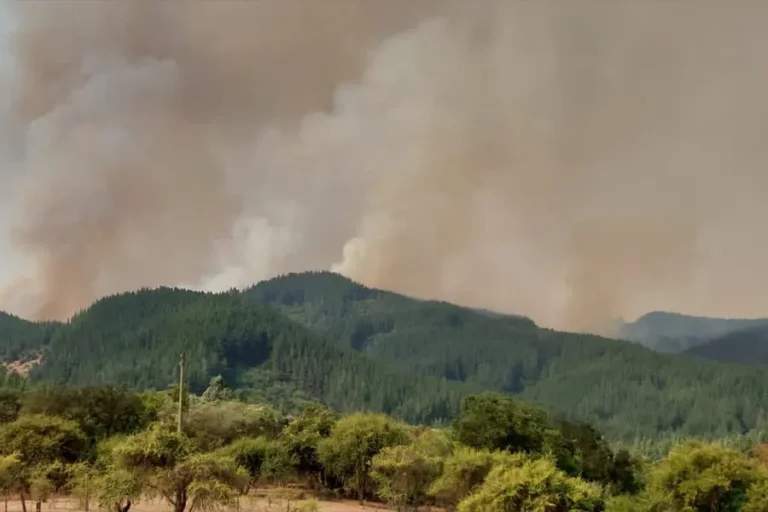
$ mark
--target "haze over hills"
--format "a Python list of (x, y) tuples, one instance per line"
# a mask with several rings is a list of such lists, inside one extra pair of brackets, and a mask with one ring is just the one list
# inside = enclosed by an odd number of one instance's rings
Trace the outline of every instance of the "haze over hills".
[(591, 335), (567, 333), (541, 328), (528, 318), (489, 314), (441, 302), (416, 300), (394, 293), (366, 287), (331, 272), (292, 274), (262, 282), (242, 292), (215, 294), (172, 289), (141, 290), (102, 299), (64, 324), (39, 325), (3, 315), (3, 322), (28, 355), (42, 351), (44, 359), (30, 374), (31, 380), (65, 384), (117, 384), (135, 389), (164, 388), (173, 382), (181, 349), (188, 353), (190, 385), (199, 392), (213, 376), (220, 374), (246, 398), (268, 401), (290, 410), (307, 399), (319, 400), (339, 410), (377, 410), (425, 423), (446, 421), (456, 413), (461, 397), (484, 390), (507, 393), (541, 404), (553, 413), (592, 421), (614, 438), (631, 439), (641, 436), (692, 435), (724, 435), (768, 427), (768, 414), (761, 404), (768, 403), (768, 373), (764, 369), (721, 364), (694, 357), (661, 354), (635, 344)]
[(14, 255), (0, 263), (0, 308), (35, 319), (64, 319), (101, 297), (143, 287), (186, 286), (213, 291), (245, 286), (266, 277), (307, 269), (334, 269), (369, 285), (470, 306), (524, 314), (551, 328), (600, 332), (615, 317), (632, 318), (653, 308), (744, 317), (768, 310), (763, 285), (768, 248), (754, 219), (765, 219), (768, 149), (757, 134), (765, 133), (768, 118), (762, 110), (768, 75), (763, 52), (767, 3), (703, 2), (694, 11), (682, 2), (540, 2), (421, 0), (291, 2), (222, 0), (214, 2), (93, 2), (84, 17), (80, 2), (1, 2), (0, 11), (0, 182), (0, 253)]
[(735, 331), (690, 348), (685, 353), (691, 355), (723, 362), (751, 365), (763, 365), (768, 364), (768, 324), (760, 324)]
[(768, 318), (742, 319), (731, 319), (695, 316), (666, 312), (651, 312), (630, 323), (623, 323), (619, 329), (619, 337), (642, 344), (659, 351), (675, 353), (684, 351), (735, 332), (754, 327), (768, 324)]

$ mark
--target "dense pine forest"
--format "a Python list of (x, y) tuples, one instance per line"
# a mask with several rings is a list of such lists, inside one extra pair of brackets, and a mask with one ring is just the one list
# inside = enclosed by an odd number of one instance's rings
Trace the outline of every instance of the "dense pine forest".
[(60, 325), (51, 323), (33, 323), (0, 311), (0, 361), (7, 362), (33, 359), (47, 346), (53, 331)]
[(503, 395), (487, 393), (465, 397), (451, 423), (441, 428), (412, 425), (382, 414), (358, 412), (342, 415), (310, 401), (288, 416), (265, 404), (246, 402), (217, 375), (200, 395), (177, 389), (136, 393), (107, 386), (81, 388), (38, 386), (25, 390), (5, 382), (0, 395), (0, 493), (28, 505), (67, 496), (103, 510), (120, 511), (144, 500), (162, 500), (173, 512), (210, 511), (222, 509), (317, 511), (319, 497), (326, 501), (344, 498), (384, 503), (398, 510), (417, 510), (428, 505), (461, 512), (581, 512), (728, 511), (761, 512), (768, 507), (768, 448), (761, 444), (730, 447), (718, 443), (686, 442), (675, 445), (664, 458), (652, 459), (612, 448), (600, 432), (588, 424), (555, 419), (540, 408)]
[(688, 354), (719, 361), (742, 364), (755, 365), (763, 365), (768, 364), (768, 325), (759, 325), (730, 333), (689, 349), (685, 352)]
[(690, 437), (761, 436), (768, 423), (768, 372), (761, 368), (717, 363), (688, 354), (664, 355), (631, 342), (543, 329), (527, 318), (473, 310), (444, 303), (419, 300), (364, 287), (336, 274), (321, 272), (288, 275), (261, 283), (246, 291), (215, 294), (172, 289), (145, 290), (104, 298), (63, 324), (34, 324), (8, 315), (0, 316), (1, 356), (6, 363), (43, 357), (28, 375), (30, 384), (47, 383), (59, 386), (115, 385), (136, 391), (167, 389), (177, 377), (179, 352), (187, 353), (188, 381), (191, 391), (201, 393), (212, 377), (219, 375), (242, 399), (270, 404), (285, 413), (296, 413), (308, 402), (317, 401), (339, 412), (366, 411), (384, 413), (405, 421), (436, 426), (448, 424), (457, 416), (462, 398), (490, 390), (541, 405), (552, 417), (593, 423), (611, 440), (631, 443)]

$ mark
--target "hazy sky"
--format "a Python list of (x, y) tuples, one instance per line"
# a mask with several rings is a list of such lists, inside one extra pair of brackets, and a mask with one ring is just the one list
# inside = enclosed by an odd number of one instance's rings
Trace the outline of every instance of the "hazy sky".
[[(9, 280), (19, 273), (21, 267), (18, 255), (12, 251), (8, 244), (9, 230), (12, 223), (13, 200), (19, 191), (11, 181), (1, 181), (0, 186), (0, 288)], [(14, 25), (13, 13), (10, 7), (10, 0), (0, 2), (0, 54), (0, 90), (5, 91), (13, 72), (13, 60), (7, 45), (10, 33)], [(13, 149), (12, 134), (7, 131), (7, 122), (0, 122), (0, 161), (7, 162), (11, 157)], [(9, 101), (10, 95), (2, 94), (0, 98), (0, 118), (8, 118), (8, 106), (4, 102)]]
[(372, 0), (147, 2), (6, 2), (19, 10), (18, 28), (5, 56), (0, 111), (0, 240), (2, 252), (0, 306), (34, 318), (64, 318), (101, 296), (144, 286), (183, 284), (212, 290), (245, 285), (283, 272), (332, 268), (367, 284), (415, 295), (529, 315), (544, 325), (598, 331), (617, 316), (632, 318), (654, 308), (724, 316), (768, 316), (768, 239), (763, 235), (767, 218), (768, 118), (767, 2), (651, 1)]

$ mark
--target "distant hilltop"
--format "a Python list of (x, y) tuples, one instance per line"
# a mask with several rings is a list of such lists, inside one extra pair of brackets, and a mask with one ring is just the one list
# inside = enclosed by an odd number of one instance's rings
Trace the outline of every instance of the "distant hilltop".
[(768, 318), (740, 319), (732, 319), (694, 316), (676, 313), (655, 311), (642, 316), (632, 323), (624, 323), (620, 326), (618, 336), (623, 339), (639, 343), (652, 349), (664, 352), (676, 353), (684, 351), (738, 331), (762, 325), (768, 324)]

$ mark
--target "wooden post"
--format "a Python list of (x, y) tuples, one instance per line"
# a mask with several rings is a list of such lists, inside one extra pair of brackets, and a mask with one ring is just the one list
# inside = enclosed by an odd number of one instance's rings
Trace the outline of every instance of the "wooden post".
[(178, 420), (177, 431), (180, 436), (182, 434), (183, 426), (183, 415), (184, 393), (184, 381), (185, 359), (185, 355), (183, 351), (180, 356), (179, 396), (178, 413)]
[(85, 501), (84, 506), (85, 512), (89, 512), (89, 473), (90, 472), (86, 471), (85, 478)]

